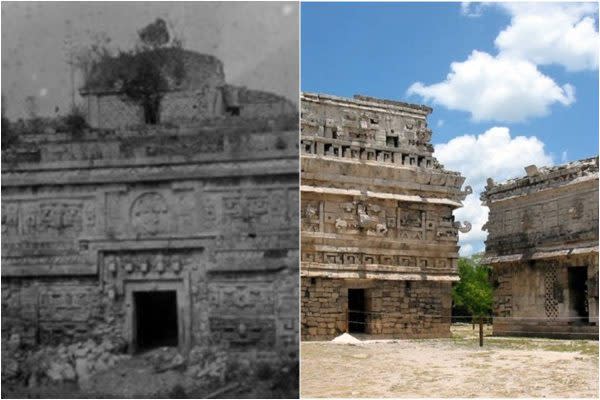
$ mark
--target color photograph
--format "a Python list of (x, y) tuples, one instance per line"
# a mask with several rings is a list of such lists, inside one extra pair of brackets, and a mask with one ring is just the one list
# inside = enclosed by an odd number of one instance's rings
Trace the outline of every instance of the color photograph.
[(598, 397), (598, 5), (592, 3), (304, 3), (301, 11), (301, 396), (306, 398), (457, 397)]

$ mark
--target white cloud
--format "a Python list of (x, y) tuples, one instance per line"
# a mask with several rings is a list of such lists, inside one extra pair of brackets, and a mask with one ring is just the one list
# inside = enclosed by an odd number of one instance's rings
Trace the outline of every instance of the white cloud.
[(455, 211), (454, 215), (457, 221), (467, 221), (472, 223), (472, 230), (465, 234), (460, 233), (461, 255), (469, 255), (475, 252), (483, 251), (484, 247), (483, 243), (488, 233), (480, 229), (487, 220), (488, 208), (481, 205), (479, 197), (485, 186), (488, 176), (499, 182), (510, 178), (525, 175), (524, 167), (531, 164), (546, 166), (554, 164), (552, 158), (544, 149), (544, 143), (535, 137), (516, 136), (512, 137), (508, 127), (494, 127), (481, 134), (477, 135), (465, 135), (453, 138), (449, 142), (435, 145), (435, 157), (449, 170), (460, 171), (462, 175), (467, 177), (465, 184), (473, 186), (473, 193), (466, 198), (463, 207)]
[(426, 100), (432, 100), (450, 109), (470, 112), (474, 121), (491, 120), (512, 122), (523, 121), (530, 117), (542, 116), (548, 114), (550, 105), (557, 103), (567, 106), (574, 102), (574, 88), (567, 83), (561, 87), (549, 77), (543, 74), (531, 62), (503, 56), (494, 57), (487, 53), (474, 50), (465, 62), (452, 62), (450, 67), (451, 71), (444, 81), (427, 86), (420, 82), (413, 83), (408, 90), (408, 94), (418, 94)]
[(469, 112), (474, 120), (517, 122), (533, 117), (548, 115), (551, 105), (558, 103), (567, 107), (575, 101), (575, 89), (569, 84), (559, 85), (551, 78), (538, 70), (537, 65), (559, 64), (569, 71), (593, 70), (598, 68), (600, 37), (597, 27), (598, 6), (594, 3), (523, 3), (519, 2), (499, 3), (482, 3), (462, 2), (461, 13), (468, 17), (479, 17), (485, 8), (492, 6), (499, 7), (511, 16), (511, 23), (499, 33), (494, 41), (499, 53), (494, 55), (475, 50), (465, 61), (451, 63), (449, 73), (444, 81), (428, 85), (418, 82), (412, 84), (406, 93), (419, 95), (427, 101), (432, 101), (451, 109)]
[(563, 65), (568, 71), (592, 70), (598, 68), (599, 47), (600, 39), (596, 26), (598, 8), (596, 3), (504, 3), (500, 6), (511, 15), (511, 24), (498, 34), (495, 43), (501, 54), (530, 61), (538, 65), (556, 64)]

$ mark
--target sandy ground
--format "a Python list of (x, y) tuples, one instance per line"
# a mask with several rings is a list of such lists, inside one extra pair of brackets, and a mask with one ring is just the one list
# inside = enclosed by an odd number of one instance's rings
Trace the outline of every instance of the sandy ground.
[[(378, 341), (364, 341), (359, 345), (324, 342), (302, 342), (301, 353), (301, 397), (579, 397), (598, 398), (598, 342), (586, 340), (556, 340), (546, 339), (485, 337), (483, 348), (478, 345), (477, 331), (473, 331), (470, 325), (455, 325), (452, 339)], [(486, 327), (486, 335), (490, 335), (490, 328)]]

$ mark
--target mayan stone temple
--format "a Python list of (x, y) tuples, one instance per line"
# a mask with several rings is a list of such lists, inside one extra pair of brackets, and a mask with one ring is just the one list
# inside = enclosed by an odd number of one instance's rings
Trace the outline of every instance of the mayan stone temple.
[(526, 167), (526, 176), (498, 184), (489, 179), (481, 199), (490, 209), (488, 222), (485, 227), (488, 232), (484, 262), (493, 267), (494, 299), (494, 320), (493, 331), (495, 335), (536, 336), (598, 339), (598, 156), (554, 167), (539, 168), (534, 165)]
[(452, 213), (472, 189), (460, 190), (465, 178), (458, 173), (444, 170), (432, 155), (431, 135), (426, 118), (432, 111), (429, 107), (360, 96), (351, 99), (319, 94), (303, 93), (301, 98), (301, 322), (303, 339), (332, 338), (345, 331), (392, 337), (450, 337), (451, 295), (452, 282), (457, 281), (458, 231), (467, 232), (471, 226), (454, 221)]
[(186, 51), (186, 66), (192, 66), (187, 79), (164, 96), (160, 124), (144, 124), (144, 110), (124, 101), (108, 71), (91, 80), (96, 85), (81, 91), (87, 100), (89, 129), (76, 133), (47, 130), (22, 136), (19, 146), (2, 156), (2, 341), (17, 340), (26, 345), (57, 345), (93, 339), (97, 343), (107, 339), (133, 353), (161, 346), (175, 346), (184, 354), (194, 346), (226, 341), (230, 350), (265, 360), (297, 354), (298, 272), (298, 205), (297, 113), (293, 104), (278, 95), (225, 85), (221, 61)]

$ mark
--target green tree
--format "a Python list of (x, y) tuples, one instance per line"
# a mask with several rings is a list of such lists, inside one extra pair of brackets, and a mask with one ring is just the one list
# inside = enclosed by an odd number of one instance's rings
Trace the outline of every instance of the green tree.
[(138, 31), (139, 42), (134, 50), (120, 54), (128, 68), (121, 70), (122, 90), (128, 98), (142, 107), (146, 124), (156, 124), (160, 122), (160, 110), (161, 102), (170, 85), (169, 78), (174, 78), (176, 86), (184, 77), (185, 73), (181, 40), (170, 36), (166, 22), (160, 18)]
[(489, 278), (490, 268), (480, 264), (481, 255), (475, 255), (469, 258), (461, 257), (458, 262), (458, 272), (460, 280), (453, 288), (452, 294), (454, 303), (455, 313), (460, 314), (465, 312), (476, 318), (480, 318), (491, 314), (493, 298), (492, 287)]

